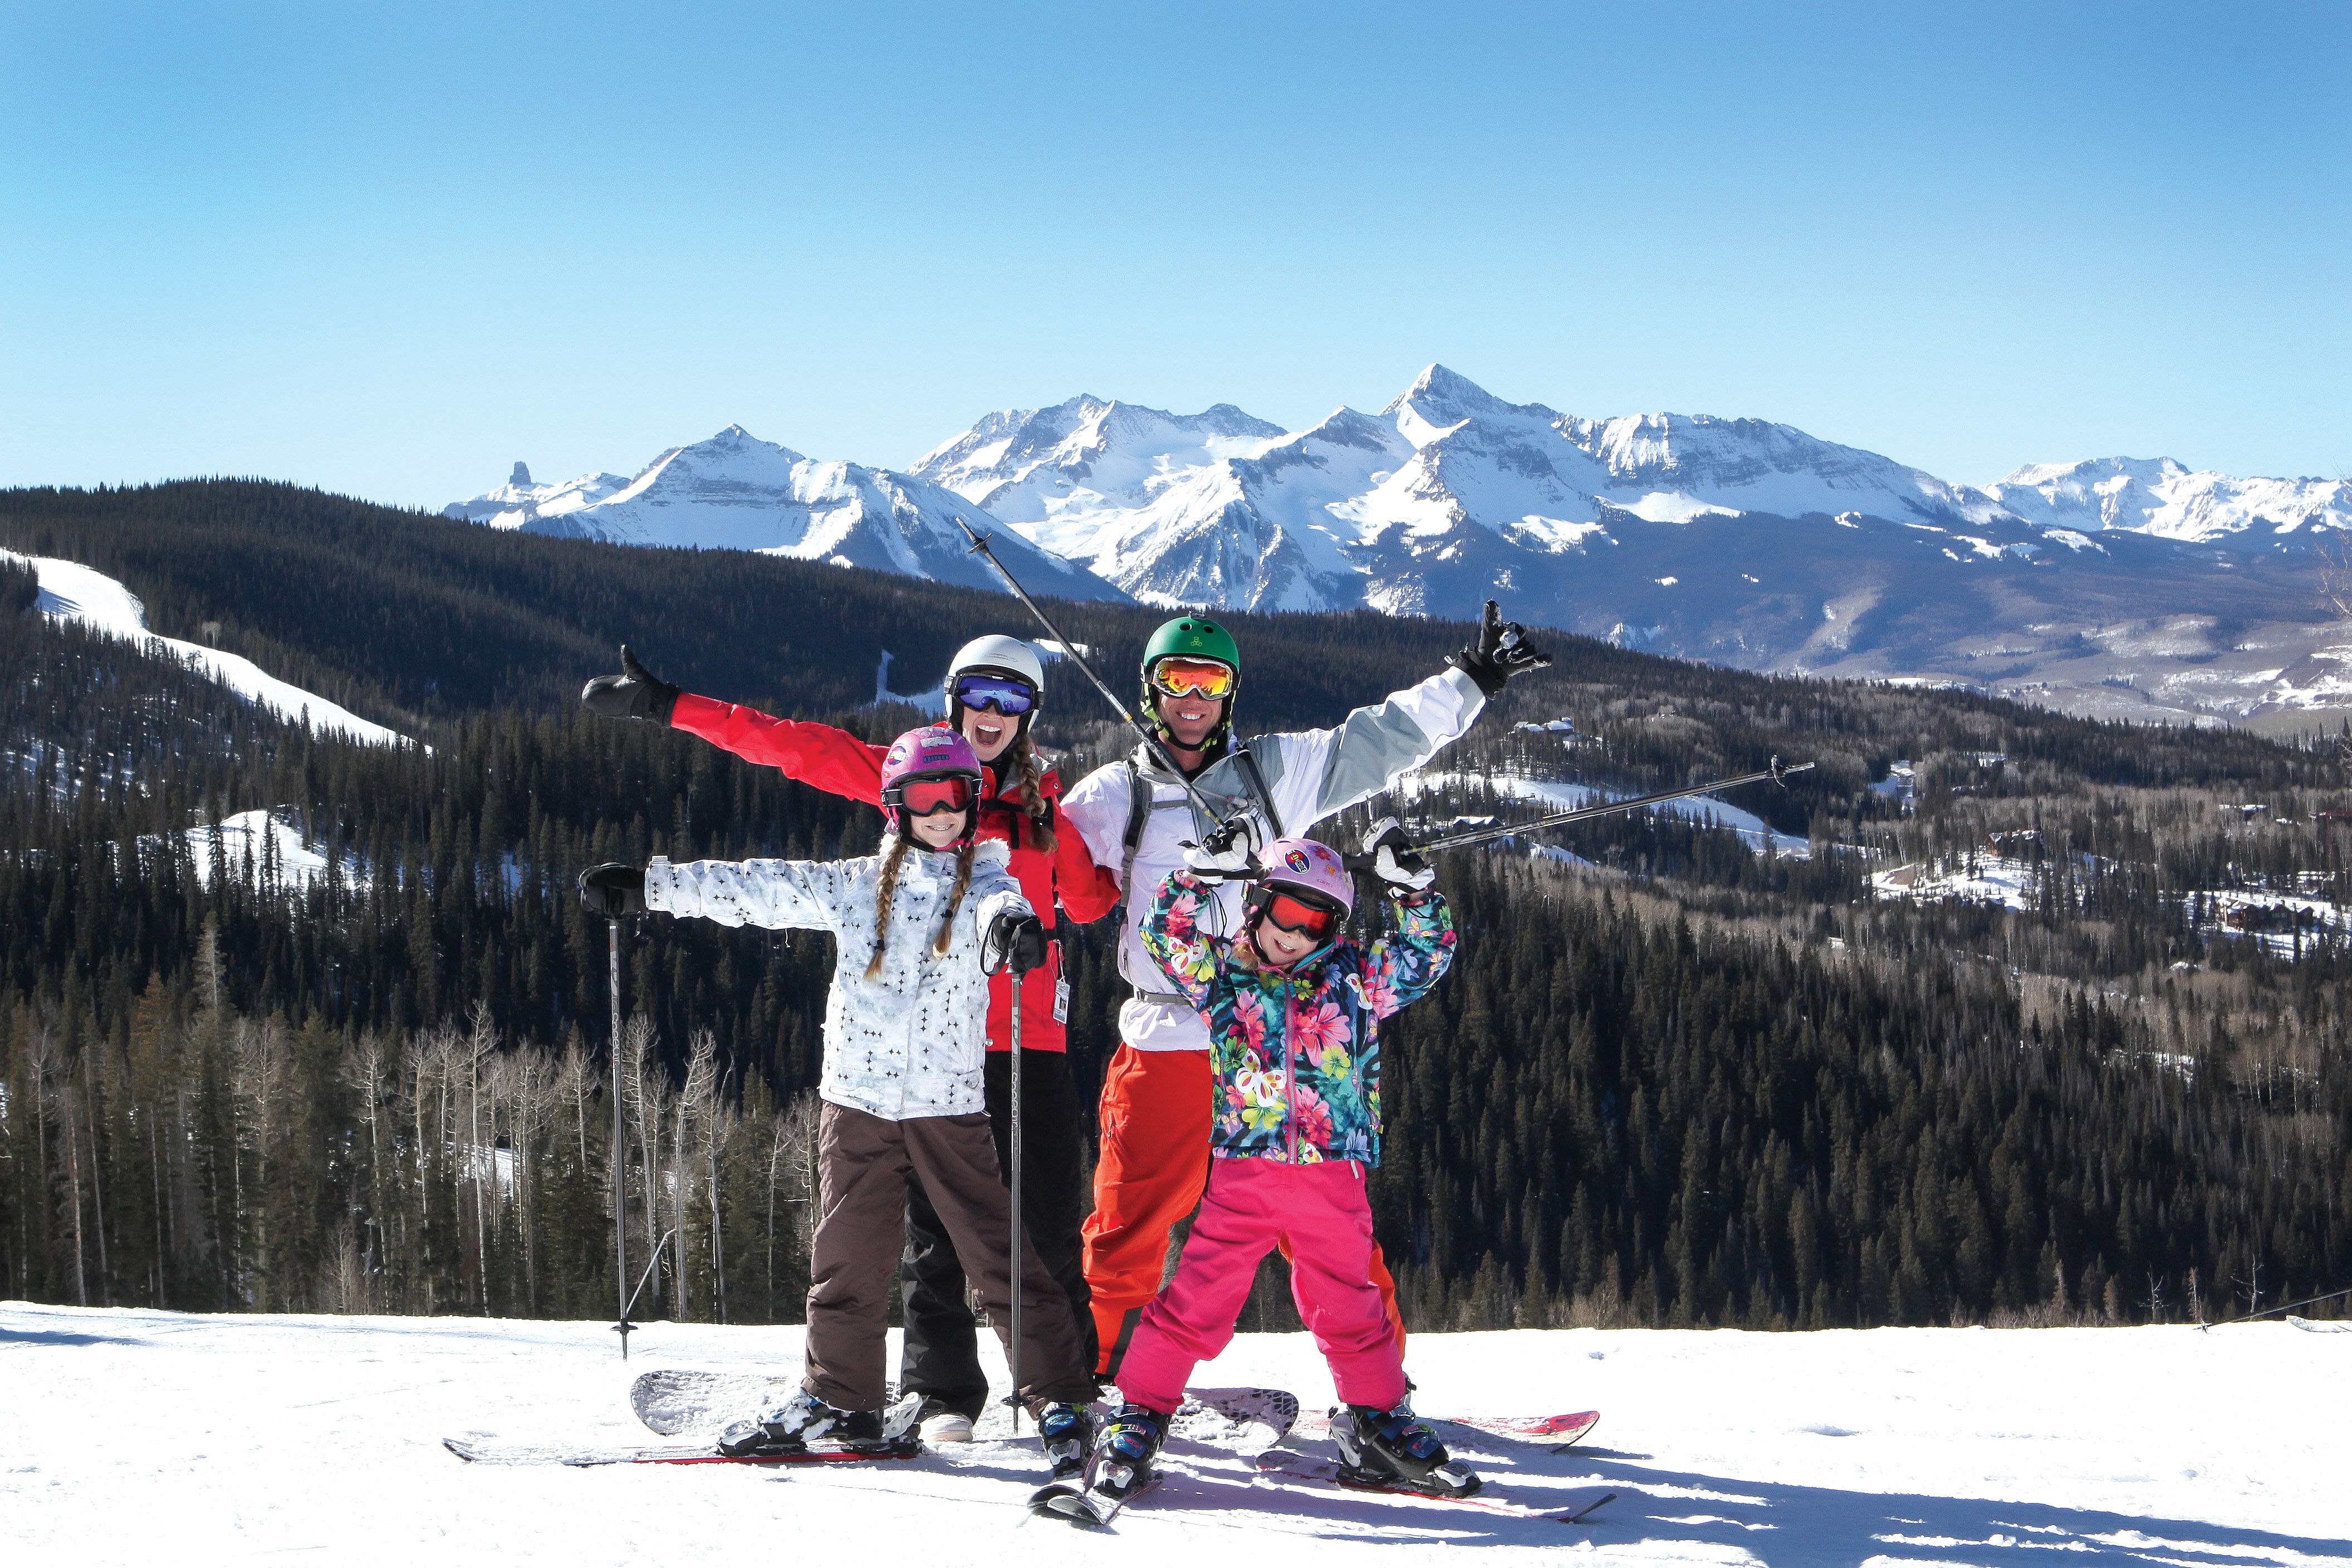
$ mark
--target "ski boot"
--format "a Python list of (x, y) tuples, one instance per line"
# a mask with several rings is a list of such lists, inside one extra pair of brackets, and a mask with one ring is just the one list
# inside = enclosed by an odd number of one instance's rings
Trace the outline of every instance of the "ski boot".
[(1040, 1437), (1055, 1479), (1063, 1481), (1080, 1473), (1085, 1468), (1096, 1436), (1096, 1423), (1086, 1406), (1061, 1402), (1045, 1403), (1034, 1412)]
[(1146, 1407), (1128, 1404), (1108, 1420), (1097, 1435), (1083, 1489), (1066, 1480), (1052, 1483), (1034, 1493), (1028, 1503), (1033, 1513), (1083, 1526), (1108, 1526), (1128, 1503), (1155, 1484), (1160, 1478), (1152, 1464), (1164, 1438), (1168, 1416)]
[(968, 1444), (973, 1440), (974, 1422), (971, 1416), (933, 1396), (925, 1396), (918, 1411), (916, 1426), (925, 1445)]
[(885, 1446), (882, 1412), (851, 1412), (832, 1406), (814, 1393), (803, 1388), (756, 1418), (733, 1423), (720, 1434), (717, 1451), (729, 1458), (807, 1452), (810, 1442), (822, 1439), (850, 1448)]
[(1475, 1473), (1455, 1463), (1432, 1430), (1413, 1416), (1408, 1399), (1387, 1410), (1366, 1406), (1351, 1406), (1333, 1413), (1330, 1430), (1343, 1458), (1339, 1475), (1343, 1483), (1381, 1490), (1414, 1491), (1434, 1496), (1466, 1497), (1479, 1491), (1484, 1482)]

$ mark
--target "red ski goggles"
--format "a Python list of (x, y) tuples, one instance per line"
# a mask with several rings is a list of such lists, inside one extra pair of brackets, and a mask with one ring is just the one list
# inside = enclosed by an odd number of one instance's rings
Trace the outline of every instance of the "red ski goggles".
[(910, 816), (922, 817), (947, 810), (964, 810), (971, 807), (976, 795), (973, 781), (964, 774), (906, 780), (894, 790), (898, 808)]
[(1328, 904), (1310, 901), (1286, 892), (1262, 887), (1253, 891), (1250, 902), (1255, 906), (1262, 918), (1286, 931), (1320, 940), (1330, 935), (1339, 923), (1342, 912)]
[(1029, 683), (1013, 677), (982, 674), (967, 674), (957, 677), (953, 689), (954, 701), (975, 713), (992, 706), (1003, 716), (1013, 717), (1028, 713), (1035, 705), (1036, 694)]
[(1150, 683), (1157, 691), (1171, 696), (1191, 695), (1213, 702), (1231, 696), (1236, 683), (1236, 671), (1222, 662), (1170, 657), (1160, 660), (1151, 669)]

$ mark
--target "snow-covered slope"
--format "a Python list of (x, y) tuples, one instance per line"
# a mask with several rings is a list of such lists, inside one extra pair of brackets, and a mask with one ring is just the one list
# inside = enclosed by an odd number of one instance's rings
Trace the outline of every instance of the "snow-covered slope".
[[(1542, 1502), (1606, 1488), (1617, 1498), (1575, 1529), (1443, 1503), (1256, 1484), (1241, 1457), (1180, 1442), (1168, 1449), (1169, 1480), (1104, 1534), (1028, 1520), (1021, 1501), (1038, 1479), (1034, 1437), (871, 1468), (787, 1472), (737, 1467), (467, 1467), (438, 1439), (475, 1432), (530, 1442), (647, 1442), (625, 1399), (633, 1375), (663, 1364), (791, 1372), (799, 1365), (800, 1330), (645, 1324), (625, 1364), (605, 1323), (349, 1317), (214, 1316), (11, 1305), (0, 1307), (0, 1502), (14, 1561), (72, 1565), (243, 1564), (308, 1559), (368, 1568), (492, 1562), (516, 1568), (736, 1560), (761, 1542), (794, 1561), (1200, 1568), (1213, 1563), (1389, 1565), (1444, 1548), (1480, 1548), (1480, 1563), (1822, 1568), (1907, 1563), (2314, 1568), (2352, 1565), (2352, 1494), (2341, 1485), (2337, 1413), (2352, 1392), (2352, 1334), (2309, 1333), (2281, 1322), (2224, 1329), (1904, 1330), (1774, 1333), (1585, 1330), (1413, 1336), (1417, 1406), (1430, 1414), (1522, 1414), (1598, 1407), (1602, 1424), (1565, 1453), (1447, 1428), (1501, 1498)], [(1307, 1336), (1242, 1334), (1195, 1382), (1286, 1385), (1312, 1410), (1330, 1400), (1329, 1379)], [(1328, 1439), (1301, 1432), (1293, 1447), (1328, 1456)]]
[(2174, 460), (2112, 457), (2063, 465), (2032, 465), (2019, 468), (1989, 489), (2010, 510), (2045, 526), (2087, 530), (2123, 529), (2181, 540), (2210, 541), (2247, 535), (2252, 542), (2317, 528), (2352, 529), (2352, 482), (2310, 478), (2242, 478), (2208, 471), (2191, 471)]
[(39, 610), (53, 618), (79, 621), (116, 637), (141, 643), (152, 653), (182, 661), (254, 703), (289, 720), (369, 744), (405, 744), (408, 737), (352, 714), (337, 704), (268, 674), (249, 659), (200, 644), (154, 634), (146, 629), (144, 608), (122, 583), (79, 563), (44, 556), (28, 558), (0, 549), (0, 557), (29, 562), (40, 577)]
[[(259, 889), (273, 880), (280, 887), (305, 890), (326, 878), (331, 865), (327, 854), (307, 843), (293, 811), (262, 807), (225, 817), (216, 832), (209, 823), (184, 830), (191, 864), (200, 885), (210, 888), (216, 841), (222, 865), (230, 876)], [(363, 890), (372, 879), (355, 857), (345, 856), (338, 869), (346, 886)], [(142, 854), (154, 853), (163, 847), (155, 839), (143, 839), (140, 845)]]
[[(970, 555), (959, 517), (986, 533), (994, 520), (953, 492), (910, 476), (850, 463), (817, 461), (732, 425), (704, 441), (668, 449), (625, 482), (605, 473), (551, 486), (532, 486), (521, 463), (509, 484), (444, 509), (452, 517), (544, 534), (640, 545), (740, 549), (993, 589), (1002, 586), (983, 562)], [(1015, 535), (1001, 531), (999, 547), (1007, 565), (1034, 591), (1072, 598), (1121, 598), (1118, 590)]]

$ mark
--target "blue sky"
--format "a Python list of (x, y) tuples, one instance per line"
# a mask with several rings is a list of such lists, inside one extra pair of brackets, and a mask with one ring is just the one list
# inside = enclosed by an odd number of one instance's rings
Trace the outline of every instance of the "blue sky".
[(2028, 461), (2156, 454), (2240, 473), (2332, 475), (2352, 465), (2352, 5), (132, 5), (82, 0), (0, 14), (0, 485), (255, 473), (432, 507), (488, 486), (522, 457), (542, 479), (636, 465), (733, 421), (811, 455), (900, 465), (989, 410), (1091, 392), (1188, 412), (1222, 400), (1297, 427), (1344, 402), (1375, 410), (1436, 359), (1505, 396), (1591, 415), (1655, 410), (1769, 417), (1973, 483)]

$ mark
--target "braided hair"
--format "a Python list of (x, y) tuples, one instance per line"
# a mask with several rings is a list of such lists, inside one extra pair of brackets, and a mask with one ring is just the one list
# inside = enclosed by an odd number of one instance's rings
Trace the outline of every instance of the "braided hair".
[(1012, 763), (1015, 784), (1022, 796), (1017, 809), (1029, 823), (1029, 837), (1037, 848), (1049, 856), (1055, 853), (1058, 843), (1052, 824), (1054, 814), (1053, 803), (1045, 797), (1042, 779), (1043, 768), (1025, 723), (1004, 757)]
[[(881, 869), (877, 890), (877, 934), (874, 947), (864, 973), (866, 979), (878, 978), (883, 966), (895, 905), (895, 893), (911, 843), (903, 828), (893, 838), (892, 845)], [(946, 914), (930, 947), (935, 956), (946, 956), (951, 944), (955, 919), (971, 881), (976, 849), (975, 839), (968, 833), (958, 849), (956, 872)]]

